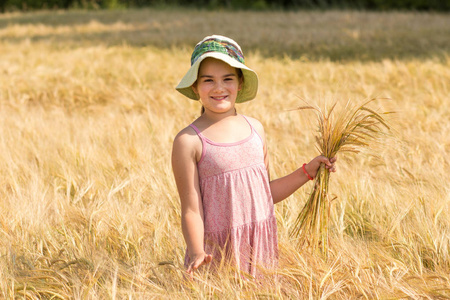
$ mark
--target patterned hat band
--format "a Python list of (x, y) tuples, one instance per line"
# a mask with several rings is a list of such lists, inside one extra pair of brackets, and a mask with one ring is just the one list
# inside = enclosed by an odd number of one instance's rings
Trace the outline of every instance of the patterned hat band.
[(192, 54), (191, 59), (191, 66), (204, 54), (210, 52), (218, 52), (227, 55), (243, 64), (244, 64), (244, 57), (242, 52), (239, 47), (227, 41), (221, 40), (216, 39), (218, 38), (211, 38), (203, 41), (196, 46)]

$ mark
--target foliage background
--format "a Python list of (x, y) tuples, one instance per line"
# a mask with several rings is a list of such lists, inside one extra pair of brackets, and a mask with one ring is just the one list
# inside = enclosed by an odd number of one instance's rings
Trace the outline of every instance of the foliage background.
[(396, 0), (0, 0), (0, 11), (15, 9), (23, 10), (36, 9), (51, 9), (58, 8), (62, 9), (75, 8), (122, 8), (145, 7), (167, 7), (171, 6), (214, 9), (222, 8), (231, 9), (249, 9), (256, 10), (279, 9), (328, 9), (332, 8), (347, 9), (383, 10), (411, 10), (446, 11), (450, 10), (450, 0), (404, 0), (400, 1)]

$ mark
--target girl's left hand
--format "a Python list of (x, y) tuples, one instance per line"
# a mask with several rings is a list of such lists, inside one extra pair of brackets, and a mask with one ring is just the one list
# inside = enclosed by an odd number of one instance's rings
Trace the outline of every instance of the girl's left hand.
[(337, 161), (337, 157), (334, 157), (329, 159), (326, 157), (322, 155), (316, 157), (308, 163), (305, 167), (307, 171), (312, 177), (316, 177), (319, 168), (321, 163), (324, 163), (326, 168), (327, 169), (331, 172), (336, 172), (336, 167), (335, 162)]

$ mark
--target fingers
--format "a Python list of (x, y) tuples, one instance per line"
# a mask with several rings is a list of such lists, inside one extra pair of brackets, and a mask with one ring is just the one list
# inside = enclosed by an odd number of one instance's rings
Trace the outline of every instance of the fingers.
[(337, 157), (334, 157), (329, 160), (331, 164), (328, 168), (330, 172), (336, 172), (336, 167), (335, 162), (337, 161)]
[(204, 256), (197, 258), (190, 264), (187, 270), (187, 272), (190, 276), (192, 280), (193, 276), (193, 275), (196, 270), (201, 266), (210, 263), (212, 260), (212, 255), (210, 254), (205, 254)]
[(207, 264), (211, 262), (212, 260), (212, 256), (213, 255), (210, 254), (206, 255), (206, 256), (204, 260), (204, 264)]
[(331, 172), (336, 172), (336, 166), (334, 165), (330, 166), (332, 167), (327, 167), (330, 173)]
[(191, 275), (191, 279), (192, 277), (192, 275), (194, 271), (193, 267), (193, 263), (191, 263), (188, 268), (187, 271), (187, 273)]
[(191, 264), (188, 269), (188, 273), (193, 273), (203, 264), (203, 260), (199, 259), (195, 259), (197, 260), (194, 260)]
[(319, 161), (320, 163), (324, 163), (325, 164), (327, 168), (329, 168), (333, 165), (332, 164), (331, 160), (324, 156), (319, 156)]
[(337, 157), (335, 156), (331, 158), (327, 158), (326, 156), (321, 155), (316, 157), (309, 163), (308, 164), (308, 171), (314, 178), (316, 175), (316, 173), (321, 163), (325, 164), (325, 168), (331, 172), (336, 172), (336, 166), (335, 164), (337, 160)]
[(336, 168), (335, 163), (337, 161), (337, 157), (336, 156), (329, 159), (327, 157), (323, 156), (320, 157), (322, 157), (322, 161), (326, 166), (327, 169), (331, 172), (336, 172)]

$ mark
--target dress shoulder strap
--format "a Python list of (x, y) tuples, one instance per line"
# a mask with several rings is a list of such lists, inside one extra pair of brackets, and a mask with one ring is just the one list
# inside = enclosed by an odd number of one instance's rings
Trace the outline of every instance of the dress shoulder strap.
[(242, 115), (249, 125), (251, 127), (252, 133), (253, 135), (253, 133), (257, 135), (261, 141), (262, 142), (264, 143), (264, 141), (258, 132), (251, 123), (245, 115)]
[(203, 145), (205, 142), (206, 137), (203, 136), (203, 135), (198, 128), (199, 127), (197, 127), (193, 124), (192, 123), (188, 126), (194, 129), (194, 131), (195, 131), (202, 142)]
[(198, 135), (201, 135), (200, 130), (193, 124), (188, 125), (195, 130)]
[(205, 136), (204, 138), (200, 131), (194, 124), (190, 124), (189, 127), (193, 128), (194, 130), (197, 134), (202, 144), (202, 154), (200, 160), (196, 163), (199, 164), (200, 164), (204, 157), (206, 153), (206, 147)]
[(253, 126), (246, 116), (245, 115), (241, 115), (247, 122), (251, 128), (252, 131), (256, 131), (255, 130)]

